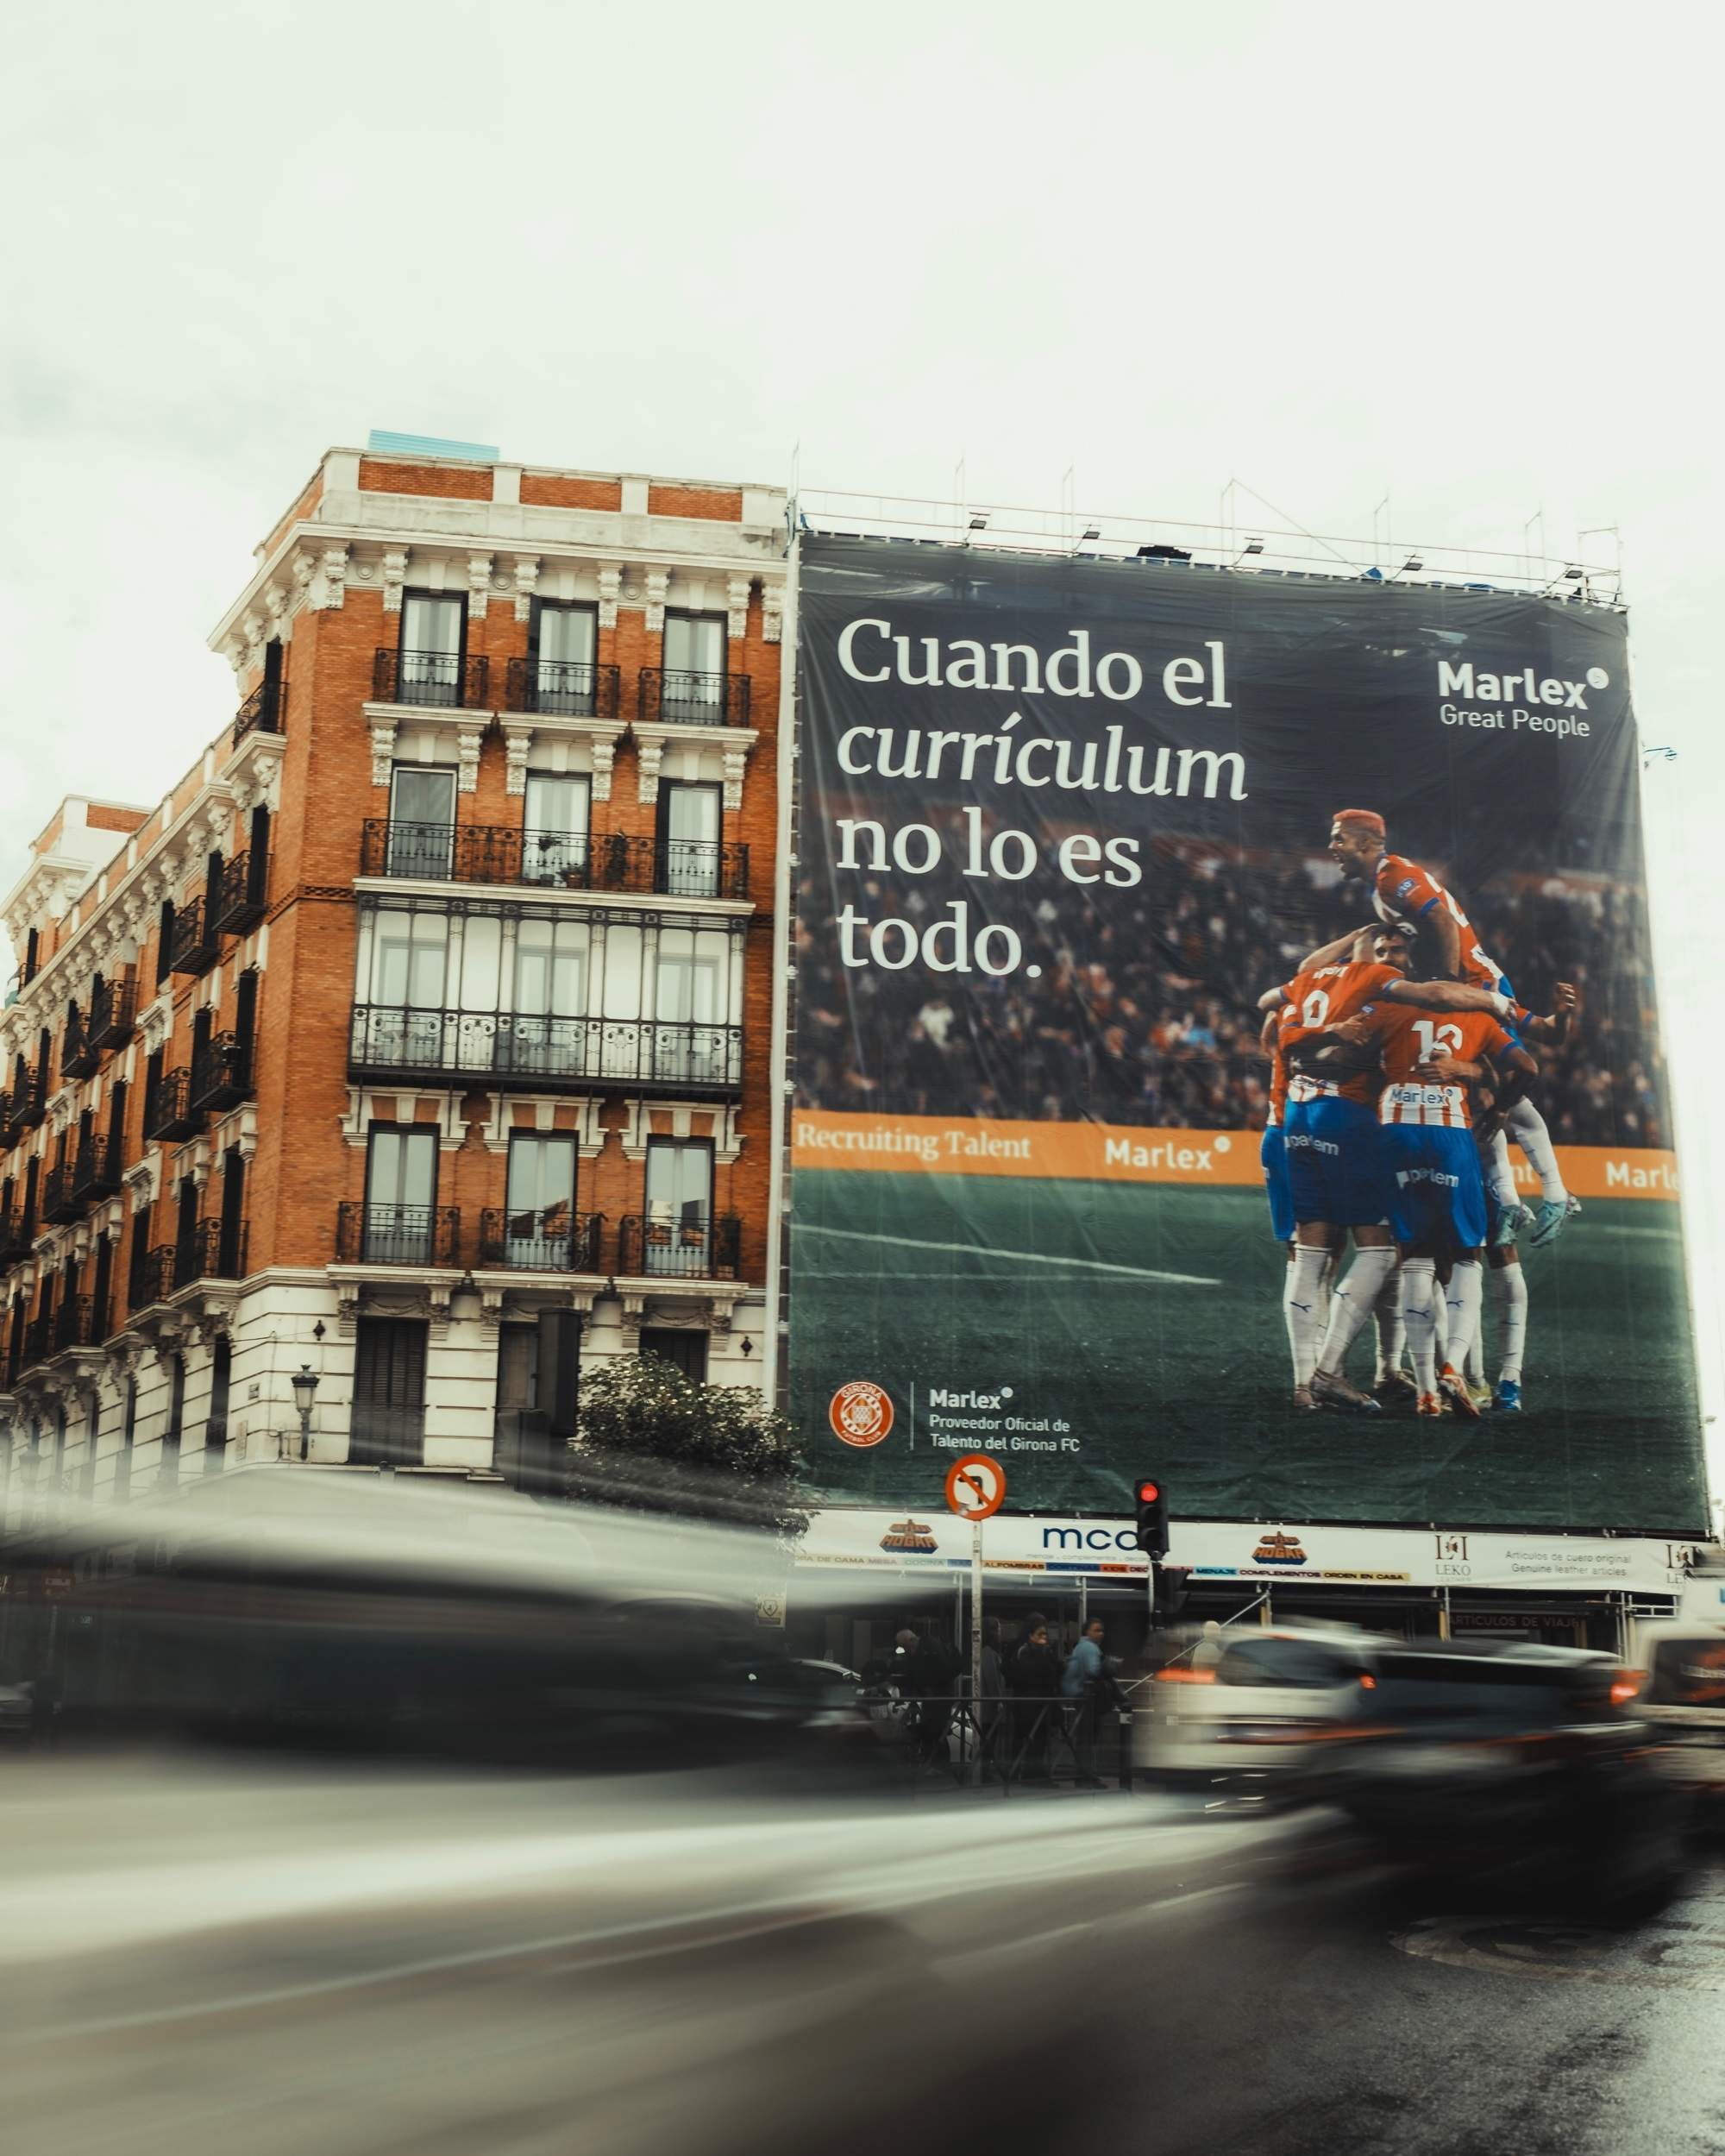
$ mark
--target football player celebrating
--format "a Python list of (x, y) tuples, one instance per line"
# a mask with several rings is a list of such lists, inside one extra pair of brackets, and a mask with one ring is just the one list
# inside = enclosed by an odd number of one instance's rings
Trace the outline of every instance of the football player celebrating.
[[(1490, 1062), (1506, 1098), (1538, 1071), (1535, 1062), (1496, 1018), (1487, 1013), (1462, 1011), (1448, 1018), (1378, 999), (1337, 1031), (1342, 1043), (1377, 1046), (1383, 1072), (1377, 1107), (1396, 1241), (1402, 1254), (1402, 1307), (1419, 1392), (1418, 1414), (1438, 1416), (1446, 1399), (1458, 1416), (1477, 1420), (1480, 1411), (1456, 1364), (1479, 1320), (1488, 1216), (1469, 1090), (1454, 1066)], [(1457, 1360), (1439, 1356), (1438, 1267), (1450, 1267), (1448, 1337)]]
[[(1502, 971), (1481, 947), (1467, 917), (1449, 891), (1427, 869), (1388, 850), (1385, 820), (1374, 811), (1350, 808), (1335, 813), (1327, 849), (1344, 874), (1366, 883), (1378, 919), (1428, 931), (1433, 935), (1440, 974), (1509, 993)], [(1534, 1222), (1533, 1247), (1540, 1248), (1554, 1241), (1579, 1204), (1567, 1193), (1545, 1120), (1532, 1102), (1522, 1097), (1503, 1121), (1540, 1179), (1542, 1200)], [(1515, 1192), (1503, 1127), (1491, 1140), (1488, 1181), (1501, 1211), (1498, 1240), (1510, 1242), (1528, 1217)]]
[[(1499, 991), (1458, 981), (1409, 982), (1407, 940), (1387, 927), (1372, 935), (1369, 959), (1333, 959), (1328, 954), (1260, 999), (1260, 1009), (1279, 1012), (1277, 1042), (1289, 1069), (1284, 1141), (1295, 1226), (1294, 1260), (1283, 1299), (1295, 1372), (1295, 1403), (1375, 1413), (1380, 1402), (1353, 1386), (1342, 1373), (1346, 1352), (1396, 1267), (1377, 1099), (1378, 1086), (1376, 1055), (1357, 1057), (1353, 1069), (1328, 1073), (1302, 1049), (1324, 1039), (1373, 1001), (1430, 1015), (1446, 1013), (1509, 1020), (1519, 1013)], [(1332, 1294), (1327, 1321), (1320, 1307), (1323, 1282), (1350, 1233), (1356, 1247), (1355, 1260)]]

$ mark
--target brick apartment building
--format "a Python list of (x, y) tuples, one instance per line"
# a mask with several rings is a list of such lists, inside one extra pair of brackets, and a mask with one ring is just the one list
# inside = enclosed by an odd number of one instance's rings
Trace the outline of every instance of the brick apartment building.
[(548, 470), (417, 449), (329, 452), (269, 538), (212, 641), (235, 671), (235, 720), (154, 808), (68, 799), (0, 912), (22, 963), (0, 1028), (0, 1522), (18, 1520), (42, 1488), (122, 1493), (300, 1450), (294, 1374), (314, 1372), (313, 1462), (470, 1472), (492, 1467), (499, 1411), (549, 1405), (578, 1323), (580, 1364), (650, 1349), (713, 1381), (760, 1382), (767, 1355), (774, 887), (787, 505), (778, 490)]

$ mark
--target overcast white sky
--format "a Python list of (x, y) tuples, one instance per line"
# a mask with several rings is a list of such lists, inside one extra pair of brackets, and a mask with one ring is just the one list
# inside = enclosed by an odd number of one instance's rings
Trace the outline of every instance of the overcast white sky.
[(561, 5), (150, 4), (9, 9), (3, 492), (0, 511), (0, 887), (63, 792), (154, 800), (229, 714), (232, 676), (203, 641), (322, 449), (381, 425), (494, 442), (527, 461), (783, 481), (799, 440), (805, 482), (944, 497), (963, 454), (972, 498), (1055, 505), (1071, 465), (1082, 507), (1205, 520), (1233, 474), (1320, 531), (1365, 531), (1387, 492), (1398, 539), (1514, 548), (1540, 508), (1554, 554), (1587, 525), (1623, 527), (1643, 736), (1680, 751), (1647, 773), (1668, 1037), (1677, 1067), (1708, 1411), (1723, 1396), (1717, 1238), (1725, 1152), (1708, 1147), (1709, 1060), (1722, 1047), (1711, 955), (1725, 750), (1715, 714), (1722, 505), (1718, 294), (1720, 14), (1701, 7), (1111, 5)]

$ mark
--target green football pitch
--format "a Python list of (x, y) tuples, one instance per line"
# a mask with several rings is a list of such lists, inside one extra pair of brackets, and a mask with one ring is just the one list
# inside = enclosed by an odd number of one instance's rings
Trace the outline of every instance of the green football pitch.
[[(1549, 1252), (1522, 1252), (1530, 1295), (1522, 1414), (1469, 1421), (1295, 1412), (1280, 1298), (1283, 1265), (1260, 1191), (803, 1169), (796, 1172), (791, 1300), (793, 1401), (820, 1491), (841, 1503), (938, 1505), (955, 1438), (1006, 1459), (1013, 1510), (1119, 1513), (1129, 1510), (1132, 1480), (1151, 1469), (1165, 1477), (1176, 1512), (1189, 1518), (1628, 1529), (1689, 1535), (1704, 1530), (1699, 1423), (1677, 1208), (1636, 1201), (1590, 1202)], [(840, 1444), (828, 1426), (827, 1405), (837, 1386), (864, 1377), (885, 1385), (895, 1405), (892, 1434), (869, 1450)], [(1371, 1382), (1371, 1325), (1354, 1347), (1350, 1374)], [(1007, 1420), (1070, 1425), (1066, 1433), (1009, 1433)], [(968, 1408), (952, 1394), (1000, 1395), (1000, 1409)], [(1495, 1369), (1490, 1299), (1486, 1365)]]

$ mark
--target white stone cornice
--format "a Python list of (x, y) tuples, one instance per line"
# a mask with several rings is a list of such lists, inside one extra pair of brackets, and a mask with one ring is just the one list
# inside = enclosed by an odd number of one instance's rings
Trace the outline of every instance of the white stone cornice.
[[(637, 1097), (628, 1100), (619, 1141), (624, 1158), (634, 1163), (645, 1160), (654, 1114), (670, 1117), (669, 1129), (657, 1134), (687, 1141), (692, 1137), (712, 1138), (717, 1163), (733, 1164), (740, 1154), (744, 1138), (736, 1127), (739, 1110), (736, 1104), (650, 1100)], [(695, 1119), (701, 1118), (708, 1127), (697, 1130)]]
[[(590, 1159), (603, 1150), (608, 1135), (601, 1121), (601, 1100), (599, 1095), (580, 1097), (493, 1093), (489, 1119), (481, 1126), (486, 1149), (494, 1153), (507, 1153), (511, 1135), (523, 1128), (515, 1119), (518, 1108), (531, 1108), (534, 1118), (531, 1128), (539, 1133), (574, 1138), (578, 1159)], [(556, 1129), (555, 1116), (559, 1108), (576, 1109), (576, 1122), (573, 1128)]]
[(371, 1124), (375, 1121), (410, 1124), (418, 1123), (417, 1106), (421, 1102), (435, 1106), (440, 1151), (458, 1152), (465, 1142), (467, 1128), (461, 1113), (465, 1096), (460, 1090), (439, 1092), (423, 1088), (349, 1087), (348, 1111), (338, 1121), (346, 1144), (356, 1147), (367, 1145)]
[(255, 729), (246, 736), (223, 768), (223, 777), (232, 792), (234, 805), (240, 814), (246, 815), (260, 804), (274, 814), (279, 809), (283, 767), (286, 749), (285, 734)]
[(346, 544), (325, 545), (317, 556), (317, 572), (310, 587), (309, 602), (314, 611), (342, 610), (344, 605), (350, 550)]
[(759, 738), (756, 729), (704, 726), (671, 720), (635, 721), (632, 729), (637, 747), (637, 798), (643, 806), (656, 803), (664, 750), (670, 745), (696, 748), (721, 757), (726, 808), (734, 810), (741, 807), (743, 781), (748, 758)]
[(47, 1114), (49, 1127), (58, 1135), (68, 1127), (76, 1111), (77, 1084), (67, 1082), (47, 1098)]
[(166, 985), (152, 1002), (138, 1009), (135, 1019), (136, 1031), (145, 1055), (149, 1055), (163, 1046), (172, 1029), (172, 1007), (171, 985)]
[(258, 1121), (255, 1103), (246, 1103), (213, 1127), (210, 1141), (215, 1154), (224, 1157), (230, 1150), (237, 1150), (242, 1161), (249, 1163), (256, 1154), (258, 1141)]
[(139, 1215), (156, 1201), (160, 1191), (162, 1156), (159, 1147), (152, 1147), (141, 1158), (123, 1173), (122, 1180), (130, 1197), (132, 1215)]

